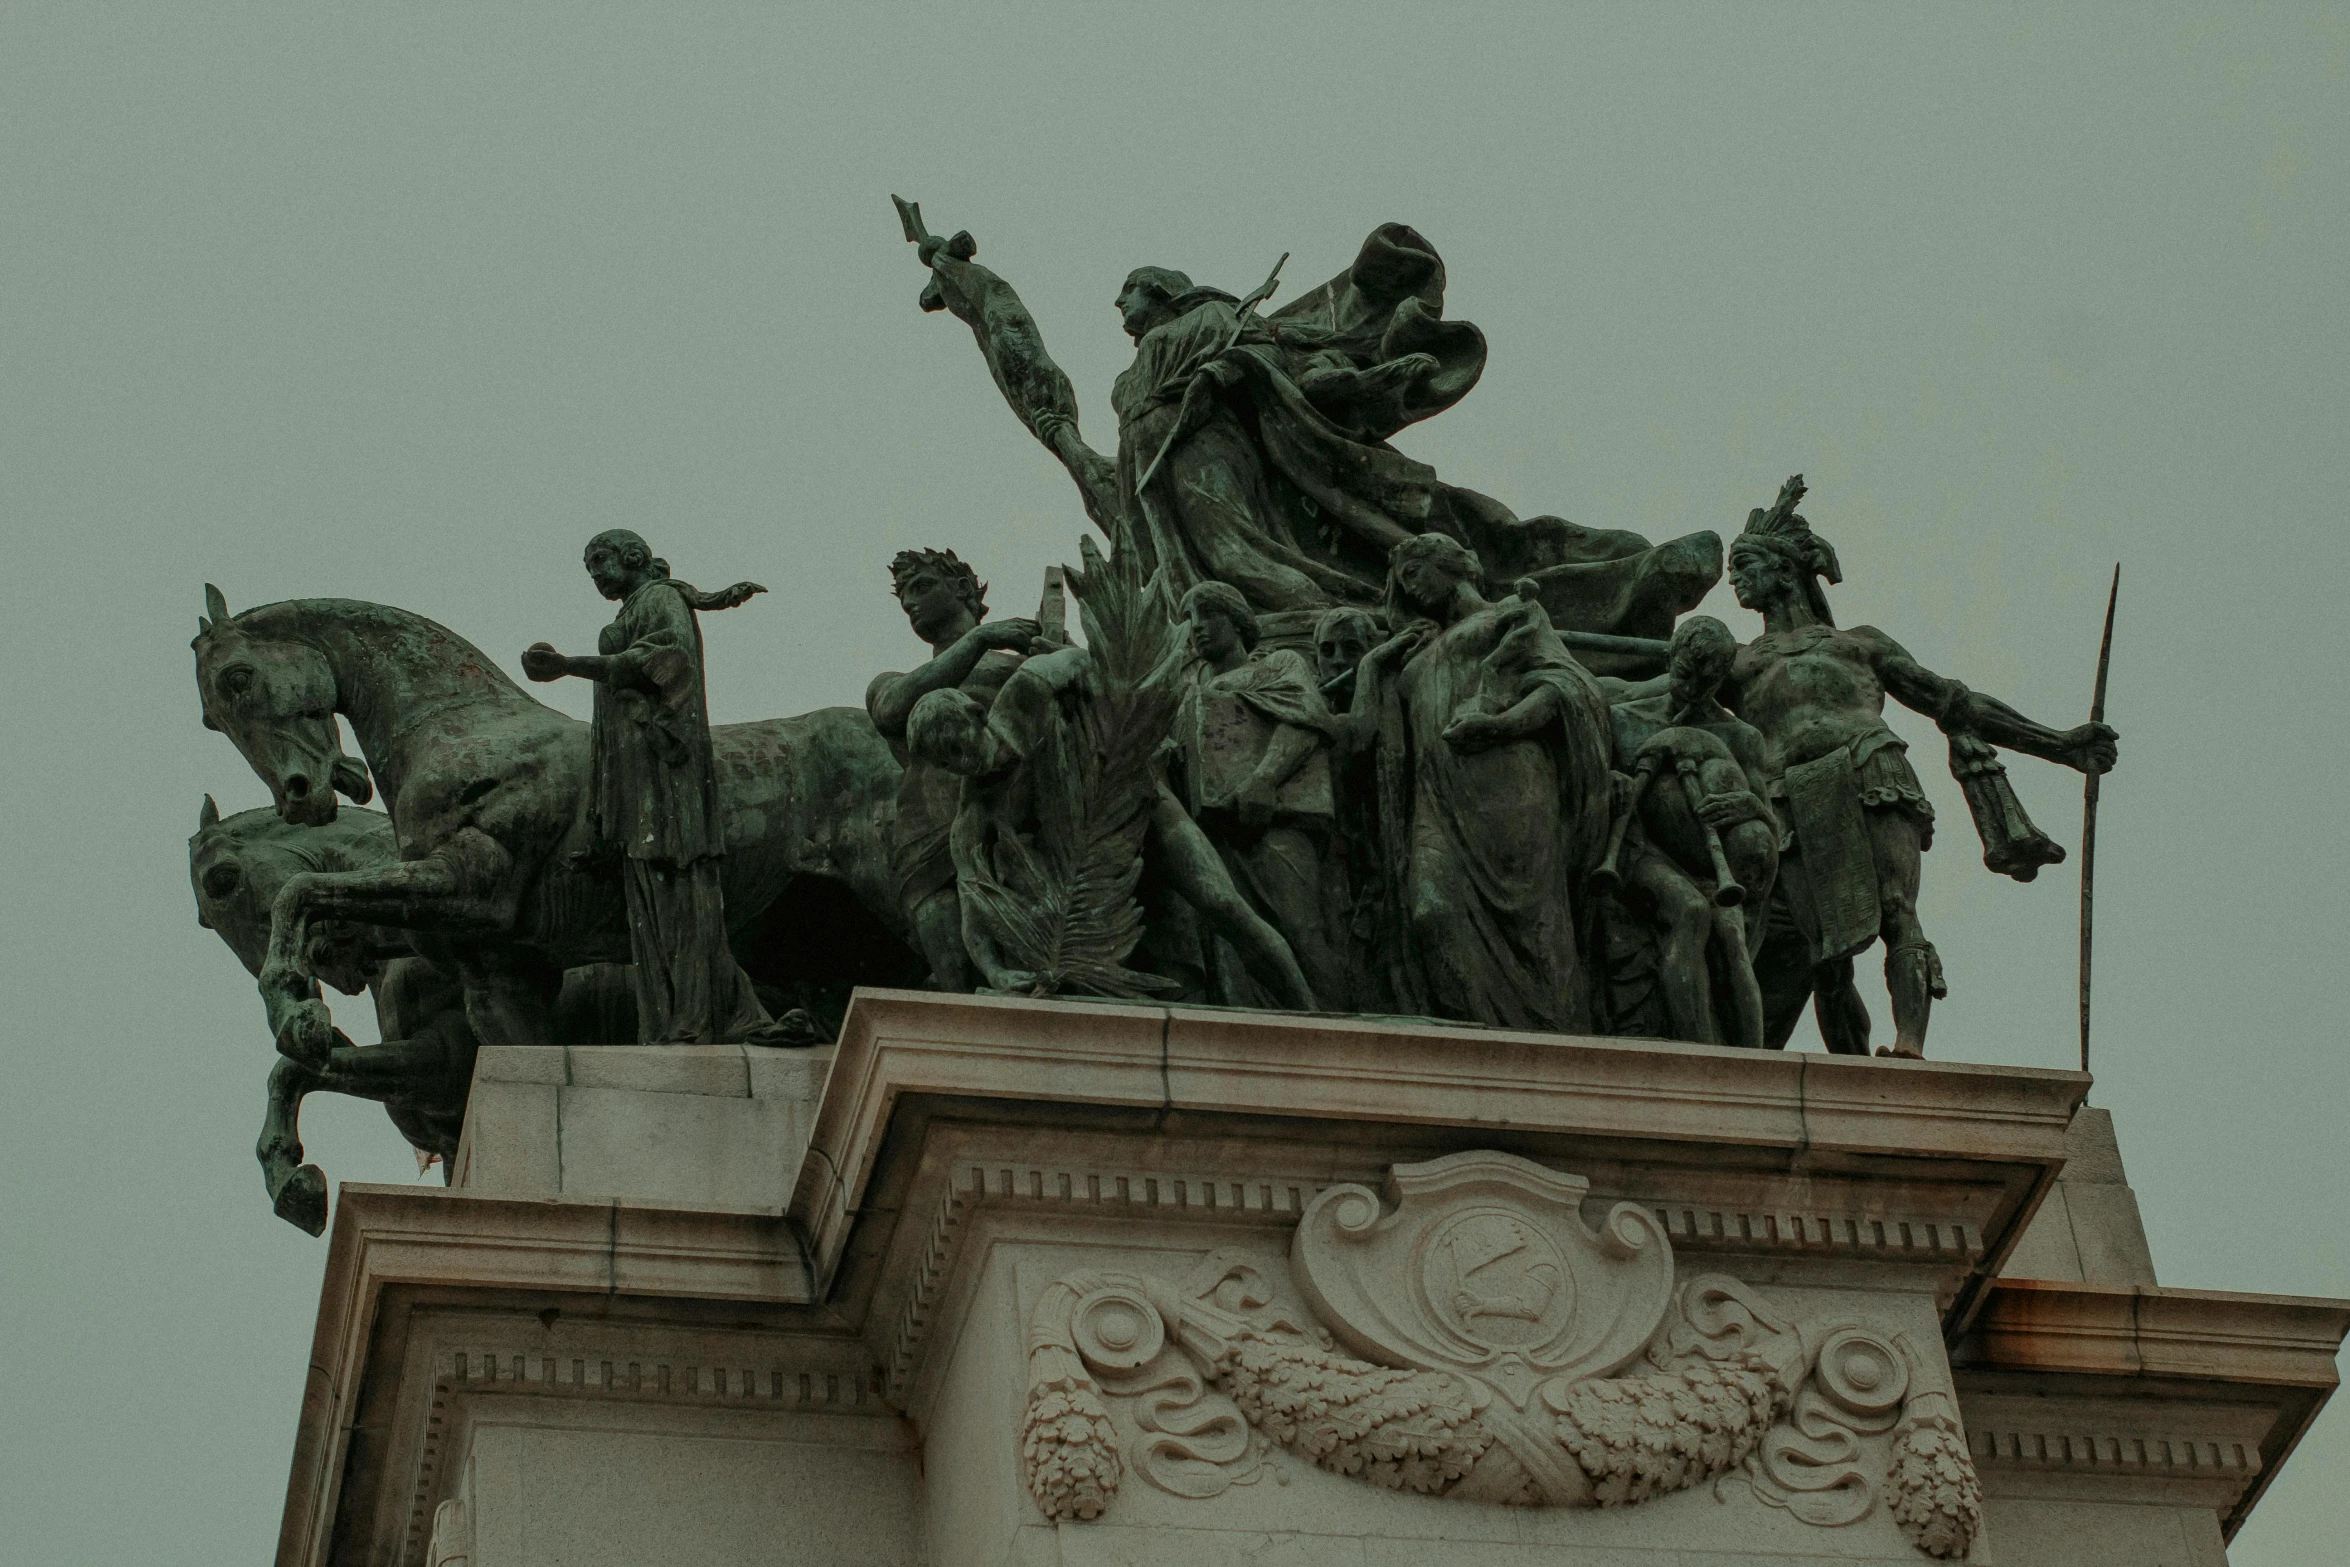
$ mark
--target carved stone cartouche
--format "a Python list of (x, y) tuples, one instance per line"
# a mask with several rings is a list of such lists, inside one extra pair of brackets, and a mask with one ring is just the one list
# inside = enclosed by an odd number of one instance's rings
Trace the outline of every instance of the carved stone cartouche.
[[(1882, 1499), (1913, 1545), (1934, 1558), (1964, 1557), (1981, 1523), (1981, 1495), (1946, 1380), (1906, 1336), (1845, 1317), (1790, 1322), (1745, 1285), (1722, 1275), (1677, 1280), (1669, 1240), (1645, 1209), (1618, 1203), (1594, 1227), (1582, 1217), (1589, 1183), (1507, 1154), (1472, 1151), (1391, 1171), (1386, 1204), (1366, 1186), (1336, 1185), (1307, 1206), (1292, 1241), (1292, 1275), (1311, 1312), (1283, 1307), (1284, 1288), (1244, 1261), (1212, 1253), (1178, 1283), (1114, 1270), (1073, 1274), (1047, 1287), (1031, 1314), (1023, 1455), (1031, 1497), (1056, 1521), (1101, 1517), (1129, 1468), (1173, 1495), (1203, 1497), (1255, 1478), (1272, 1447), (1390, 1490), (1524, 1505), (1623, 1506), (1741, 1474), (1761, 1499), (1819, 1527), (1856, 1522)], [(1125, 1401), (1144, 1442), (1129, 1460), (1111, 1400)]]

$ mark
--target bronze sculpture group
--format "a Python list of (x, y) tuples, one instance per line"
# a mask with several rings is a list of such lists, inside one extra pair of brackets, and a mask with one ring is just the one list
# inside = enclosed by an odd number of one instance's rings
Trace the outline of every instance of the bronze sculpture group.
[[(1882, 710), (1887, 695), (1937, 720), (1993, 868), (2024, 880), (2064, 854), (2023, 816), (1994, 746), (2100, 773), (2114, 764), (2115, 732), (2098, 722), (2054, 731), (1924, 668), (1878, 630), (1837, 627), (1825, 594), (1841, 568), (1799, 512), (1800, 477), (1751, 515), (1727, 553), (1736, 601), (1763, 619), (1752, 643), (1692, 610), (1722, 576), (1722, 542), (1708, 531), (1665, 543), (1514, 512), (1396, 452), (1388, 437), (1461, 399), (1484, 366), (1483, 334), (1443, 315), (1443, 263), (1409, 227), (1376, 229), (1347, 271), (1276, 312), (1161, 268), (1134, 271), (1115, 302), (1136, 351), (1113, 391), (1120, 439), (1107, 457), (1079, 435), (1074, 394), (1014, 290), (900, 204), (929, 279), (920, 302), (966, 321), (1013, 412), (1063, 462), (1110, 547), (1053, 576), (1036, 617), (988, 620), (986, 585), (951, 549), (905, 548), (888, 565), (892, 589), (928, 659), (872, 681), (864, 707), (714, 728), (707, 714), (699, 617), (764, 590), (689, 588), (631, 531), (598, 534), (583, 563), (617, 613), (586, 657), (534, 643), (519, 660), (528, 679), (594, 682), (591, 725), (547, 709), (466, 641), (406, 611), (344, 600), (296, 600), (231, 615), (215, 589), (194, 646), (203, 711), (272, 790), (274, 811), (205, 817), (190, 853), (200, 912), (256, 974), (280, 1055), (259, 1155), (279, 1213), (315, 1232), (324, 1223), (324, 1178), (301, 1160), (294, 1107), (316, 1088), (381, 1098), (420, 1151), (450, 1155), (479, 1045), (592, 1042), (807, 1044), (828, 1037), (857, 983), (1410, 1015), (1521, 1029), (1783, 1048), (1808, 1000), (1830, 1050), (1867, 1053), (1871, 1023), (1853, 982), (1856, 955), (1881, 942), (1895, 1037), (1879, 1054), (1919, 1056), (1943, 972), (1916, 909), (1935, 814)], [(335, 1028), (318, 983), (374, 994), (385, 1044), (355, 1047)], [(380, 790), (390, 818), (337, 811)], [(342, 755), (335, 715), (348, 719), (365, 761)], [(1082, 640), (1067, 629), (1061, 582), (1076, 595)]]

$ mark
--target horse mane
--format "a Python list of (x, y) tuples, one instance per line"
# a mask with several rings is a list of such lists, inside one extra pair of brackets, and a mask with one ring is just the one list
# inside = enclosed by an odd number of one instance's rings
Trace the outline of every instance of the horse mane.
[(317, 826), (297, 826), (284, 822), (273, 807), (265, 806), (239, 812), (201, 826), (190, 840), (191, 857), (213, 842), (225, 840), (237, 849), (265, 845), (285, 853), (309, 871), (332, 872), (364, 868), (396, 853), (396, 835), (390, 818), (382, 812), (355, 806), (344, 806), (333, 823)]
[(256, 606), (206, 626), (195, 641), (199, 644), (226, 629), (265, 640), (295, 640), (316, 645), (321, 635), (366, 639), (369, 632), (381, 633), (386, 641), (416, 638), (422, 646), (434, 649), (451, 672), (473, 676), (502, 691), (533, 700), (498, 663), (465, 638), (423, 615), (393, 606), (346, 598), (287, 600)]

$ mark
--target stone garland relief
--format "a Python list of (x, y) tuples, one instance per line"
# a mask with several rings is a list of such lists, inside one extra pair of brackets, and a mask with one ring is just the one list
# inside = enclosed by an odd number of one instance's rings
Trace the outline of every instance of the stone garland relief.
[[(1725, 1275), (1676, 1282), (1669, 1241), (1645, 1210), (1618, 1203), (1595, 1230), (1580, 1216), (1589, 1183), (1507, 1154), (1474, 1151), (1392, 1170), (1385, 1204), (1364, 1185), (1334, 1186), (1309, 1205), (1292, 1240), (1292, 1273), (1311, 1315), (1283, 1307), (1278, 1287), (1247, 1262), (1212, 1253), (1179, 1283), (1108, 1270), (1070, 1274), (1046, 1289), (1028, 1321), (1029, 1380), (1022, 1443), (1027, 1484), (1040, 1510), (1057, 1521), (1097, 1519), (1109, 1508), (1127, 1471), (1174, 1495), (1200, 1499), (1259, 1477), (1275, 1449), (1388, 1489), (1519, 1505), (1622, 1506), (1704, 1484), (1746, 1483), (1758, 1498), (1818, 1527), (1853, 1524), (1882, 1502), (1918, 1550), (1937, 1559), (1965, 1557), (1981, 1522), (1981, 1490), (1938, 1359), (1902, 1335), (1842, 1315), (1793, 1323)], [(1128, 1400), (1140, 1450), (1124, 1453), (1108, 1399)]]

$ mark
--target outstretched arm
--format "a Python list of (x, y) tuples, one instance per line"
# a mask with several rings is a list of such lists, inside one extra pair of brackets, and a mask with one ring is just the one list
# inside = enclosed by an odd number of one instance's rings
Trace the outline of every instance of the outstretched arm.
[(1081, 439), (1074, 391), (1066, 375), (1046, 351), (1039, 328), (1012, 286), (973, 259), (977, 245), (966, 232), (946, 239), (923, 230), (918, 207), (900, 201), (900, 214), (920, 259), (933, 273), (920, 301), (925, 310), (945, 309), (969, 325), (1001, 394), (1019, 419), (1063, 464), (1079, 488), (1088, 516), (1112, 539), (1121, 537), (1119, 491), (1114, 463)]
[(1007, 619), (978, 625), (910, 673), (879, 676), (867, 693), (867, 709), (877, 730), (887, 738), (901, 738), (909, 713), (922, 696), (936, 690), (959, 686), (969, 677), (985, 653), (996, 649), (1025, 650), (1039, 634), (1038, 624), (1033, 620)]
[[(536, 682), (547, 682), (567, 676), (658, 694), (675, 682), (679, 660), (690, 668), (698, 644), (692, 612), (678, 593), (660, 593), (634, 605), (624, 616), (634, 636), (627, 647), (611, 655), (563, 655), (544, 641), (524, 650), (521, 661), (526, 676)], [(731, 594), (745, 589), (765, 591), (745, 582), (727, 591)]]
[(1886, 691), (1906, 706), (1935, 719), (1946, 732), (1969, 732), (1998, 746), (2091, 773), (2103, 773), (2115, 766), (2118, 732), (2099, 722), (2059, 730), (2034, 722), (2010, 706), (1929, 671), (1888, 636), (1874, 628), (1861, 627), (1851, 633), (1873, 646), (1877, 671)]
[(571, 656), (562, 654), (550, 644), (542, 642), (526, 647), (520, 659), (527, 677), (535, 682), (548, 682), (568, 676), (601, 682), (608, 678), (607, 659), (598, 655)]
[(1354, 694), (1348, 713), (1337, 716), (1333, 740), (1348, 754), (1369, 743), (1378, 726), (1378, 716), (1388, 684), (1395, 678), (1396, 672), (1425, 642), (1434, 630), (1429, 622), (1414, 622), (1366, 653), (1358, 665)]

